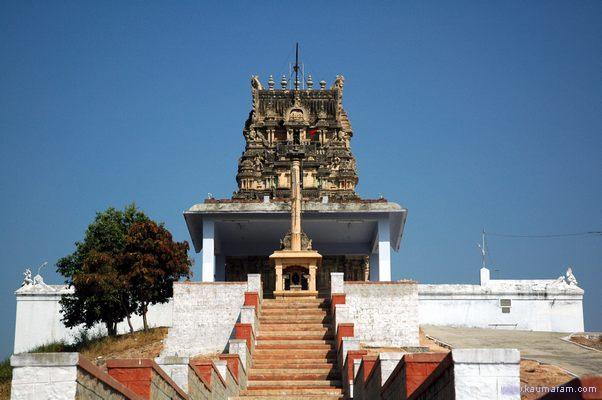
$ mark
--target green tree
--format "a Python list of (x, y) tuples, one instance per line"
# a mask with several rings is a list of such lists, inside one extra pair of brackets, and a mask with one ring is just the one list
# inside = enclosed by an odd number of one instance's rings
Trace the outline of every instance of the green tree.
[(63, 321), (68, 328), (83, 324), (87, 327), (91, 327), (97, 322), (105, 323), (109, 335), (115, 335), (117, 323), (126, 318), (133, 332), (130, 316), (137, 308), (130, 292), (129, 284), (122, 276), (122, 261), (127, 239), (127, 233), (132, 225), (150, 220), (147, 216), (136, 208), (135, 204), (131, 204), (122, 211), (111, 208), (97, 214), (94, 221), (87, 228), (83, 241), (75, 243), (75, 252), (57, 261), (57, 271), (66, 278), (66, 283), (75, 289), (73, 294), (63, 296), (61, 301)]
[(175, 242), (167, 229), (162, 225), (149, 220), (132, 224), (127, 233), (125, 250), (120, 264), (122, 273), (128, 283), (132, 300), (136, 307), (136, 313), (143, 317), (144, 330), (148, 329), (147, 313), (149, 304), (166, 303), (173, 294), (173, 283), (183, 277), (190, 278), (192, 261), (188, 256), (189, 246), (187, 242)]

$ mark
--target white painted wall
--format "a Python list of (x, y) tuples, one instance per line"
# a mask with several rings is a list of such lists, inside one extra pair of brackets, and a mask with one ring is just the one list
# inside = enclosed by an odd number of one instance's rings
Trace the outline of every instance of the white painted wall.
[[(510, 281), (489, 280), (486, 285), (418, 285), (419, 301), (419, 319), (421, 324), (448, 326), (563, 332), (580, 332), (584, 330), (583, 315), (583, 290), (577, 287), (549, 280), (528, 281), (524, 280)], [(501, 299), (511, 299), (510, 313), (503, 313), (500, 304)]]
[[(576, 286), (553, 280), (484, 280), (483, 285), (417, 285), (417, 317), (420, 323), (433, 325), (563, 332), (584, 332), (583, 311), (583, 290)], [(70, 343), (81, 328), (67, 329), (61, 321), (59, 300), (62, 294), (70, 292), (64, 285), (26, 285), (15, 292), (17, 303), (14, 348), (14, 353), (24, 352), (41, 345), (64, 340)], [(357, 307), (353, 314), (344, 314), (345, 318), (352, 319), (359, 329), (366, 331), (374, 316), (367, 315), (369, 309), (382, 310), (381, 303), (392, 310), (389, 315), (403, 315), (402, 311), (396, 310), (408, 299), (412, 305), (413, 297), (404, 299), (404, 294), (397, 300), (387, 287), (388, 283), (371, 283), (363, 285), (377, 285), (363, 291), (355, 284), (342, 281), (342, 273), (333, 275), (333, 293), (348, 292), (344, 287), (351, 288), (346, 299), (360, 305), (363, 296), (367, 299), (361, 309)], [(171, 327), (174, 320), (173, 302), (150, 307), (148, 317), (150, 325)], [(220, 300), (213, 300), (206, 304), (227, 308), (234, 314), (239, 312), (243, 296), (233, 295), (244, 289), (226, 289), (234, 283), (206, 283), (225, 288), (224, 294), (230, 293), (233, 297), (218, 296)], [(184, 306), (178, 315), (183, 319), (188, 319), (183, 313), (186, 308), (190, 312), (198, 312), (201, 308), (196, 297), (192, 297), (188, 309)], [(249, 275), (248, 291), (260, 290), (260, 276)], [(511, 299), (512, 306), (509, 314), (503, 314), (499, 303), (499, 299)], [(132, 322), (136, 330), (142, 329), (142, 318), (134, 315)], [(118, 331), (123, 334), (129, 330), (125, 321), (118, 325)], [(104, 326), (96, 326), (91, 331), (105, 333)], [(376, 320), (387, 321), (381, 312)], [(185, 295), (180, 301), (186, 302)]]
[(15, 356), (11, 356), (11, 366), (13, 366), (13, 376), (11, 386), (11, 400), (35, 400), (42, 399), (71, 400), (75, 399), (77, 384), (77, 365), (79, 358), (79, 353), (39, 353)]
[(233, 329), (240, 316), (241, 308), (244, 303), (244, 292), (248, 290), (248, 282), (183, 282), (174, 284), (173, 291), (173, 322), (166, 338), (161, 356), (176, 356), (183, 357), (201, 354), (220, 353), (226, 350), (229, 339), (233, 339)]
[(419, 346), (418, 319), (418, 292), (417, 283), (410, 281), (402, 282), (345, 282), (344, 289), (350, 317), (354, 325), (354, 334), (361, 342), (371, 346), (385, 347), (390, 346)]
[[(83, 328), (83, 326), (71, 329), (65, 327), (61, 320), (60, 306), (59, 302), (63, 294), (72, 293), (72, 289), (68, 289), (65, 285), (57, 285), (34, 284), (24, 286), (15, 292), (17, 305), (16, 310), (16, 317), (14, 347), (13, 353), (17, 354), (28, 351), (39, 346), (51, 343), (63, 341), (71, 343)], [(148, 322), (151, 327), (166, 326), (171, 326), (172, 320), (172, 304), (170, 303), (158, 304), (150, 307), (148, 313)], [(135, 330), (140, 330), (143, 326), (142, 317), (134, 315), (131, 320)], [(106, 335), (106, 328), (100, 324), (90, 329), (91, 334)], [(127, 333), (129, 329), (128, 323), (124, 321), (118, 324), (118, 333)]]
[(520, 352), (515, 349), (453, 349), (452, 354), (454, 374), (455, 400), (461, 400), (520, 400)]

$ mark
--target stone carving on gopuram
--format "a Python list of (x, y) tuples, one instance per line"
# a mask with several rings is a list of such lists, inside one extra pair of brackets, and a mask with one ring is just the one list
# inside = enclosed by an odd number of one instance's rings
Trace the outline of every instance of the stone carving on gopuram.
[(266, 196), (273, 198), (290, 198), (290, 161), (286, 156), (287, 148), (296, 141), (306, 149), (306, 155), (302, 167), (302, 193), (304, 199), (319, 199), (326, 195), (333, 202), (358, 199), (355, 189), (358, 182), (355, 159), (350, 148), (350, 141), (353, 134), (349, 120), (342, 104), (344, 77), (339, 75), (329, 90), (323, 80), (318, 89), (314, 89), (312, 79), (309, 75), (304, 89), (294, 90), (288, 88), (288, 80), (283, 75), (279, 88), (275, 88), (273, 76), (269, 77), (267, 89), (263, 86), (257, 76), (251, 78), (252, 101), (253, 107), (243, 129), (246, 145), (239, 162), (237, 175), (238, 189), (233, 195), (233, 199), (242, 200), (259, 200)]

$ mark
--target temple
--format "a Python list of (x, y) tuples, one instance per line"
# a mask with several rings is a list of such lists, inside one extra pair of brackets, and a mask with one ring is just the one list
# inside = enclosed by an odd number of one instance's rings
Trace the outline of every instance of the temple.
[[(484, 261), (479, 284), (419, 284), (412, 280), (391, 280), (391, 250), (399, 250), (408, 210), (384, 199), (361, 199), (355, 191), (358, 180), (356, 162), (351, 151), (352, 129), (342, 105), (344, 77), (338, 76), (329, 90), (323, 80), (315, 90), (310, 76), (303, 84), (296, 77), (292, 85), (284, 77), (278, 90), (271, 76), (266, 90), (256, 76), (251, 79), (252, 109), (244, 127), (245, 147), (238, 165), (238, 188), (230, 199), (206, 199), (183, 213), (196, 251), (202, 252), (201, 281), (174, 282), (170, 303), (151, 305), (147, 313), (152, 326), (169, 327), (153, 359), (109, 359), (101, 369), (77, 353), (23, 353), (49, 343), (73, 343), (81, 334), (77, 328), (65, 328), (60, 314), (62, 296), (74, 292), (69, 286), (45, 284), (41, 276), (26, 270), (24, 282), (15, 293), (17, 301), (12, 389), (12, 400), (71, 399), (290, 400), (395, 400), (400, 399), (521, 400), (521, 361), (518, 349), (493, 347), (490, 342), (495, 330), (583, 332), (583, 293), (571, 269), (556, 279), (520, 280), (492, 279)], [(476, 348), (449, 348), (445, 341), (421, 339), (420, 328), (479, 328), (488, 333)], [(117, 324), (120, 334), (144, 326), (138, 315)], [(566, 385), (586, 386), (585, 381), (573, 380)]]
[[(276, 270), (270, 261), (271, 252), (283, 246), (282, 239), (288, 237), (293, 182), (292, 163), (299, 161), (299, 199), (303, 217), (304, 231), (301, 236), (304, 243), (311, 238), (311, 245), (322, 257), (315, 278), (316, 290), (324, 293), (330, 286), (330, 272), (342, 272), (348, 281), (391, 281), (390, 251), (399, 249), (407, 213), (407, 209), (384, 199), (360, 199), (355, 190), (358, 180), (356, 161), (351, 150), (352, 127), (342, 104), (344, 77), (338, 75), (329, 90), (323, 80), (316, 89), (310, 75), (302, 86), (297, 79), (292, 88), (284, 76), (278, 89), (271, 75), (266, 89), (255, 75), (251, 80), (252, 109), (243, 129), (245, 148), (239, 161), (236, 179), (238, 186), (231, 199), (209, 199), (190, 208), (184, 215), (196, 252), (202, 251), (202, 280), (206, 282), (219, 281), (244, 281), (249, 273), (261, 273), (264, 293), (273, 293), (277, 285)], [(293, 147), (302, 152), (303, 158), (290, 157)]]

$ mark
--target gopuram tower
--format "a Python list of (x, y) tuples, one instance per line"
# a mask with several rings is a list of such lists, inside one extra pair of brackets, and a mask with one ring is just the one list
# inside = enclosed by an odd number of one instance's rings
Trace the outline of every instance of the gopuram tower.
[[(239, 160), (236, 178), (238, 188), (229, 199), (208, 199), (190, 208), (184, 214), (196, 252), (202, 251), (202, 281), (244, 281), (249, 273), (261, 273), (264, 293), (270, 295), (285, 290), (323, 292), (330, 286), (330, 272), (342, 272), (345, 280), (390, 281), (391, 277), (390, 251), (399, 249), (407, 213), (406, 209), (384, 199), (362, 199), (356, 192), (358, 176), (355, 158), (351, 150), (352, 128), (343, 106), (344, 77), (339, 74), (329, 88), (323, 80), (315, 87), (311, 74), (301, 80), (295, 74), (289, 79), (284, 75), (278, 85), (271, 75), (264, 86), (257, 75), (251, 78), (252, 109), (243, 129), (245, 147)], [(295, 269), (292, 264), (272, 254), (275, 250), (290, 251), (294, 248), (300, 251), (311, 251), (317, 255), (312, 266)], [(299, 267), (299, 259), (290, 262)]]

